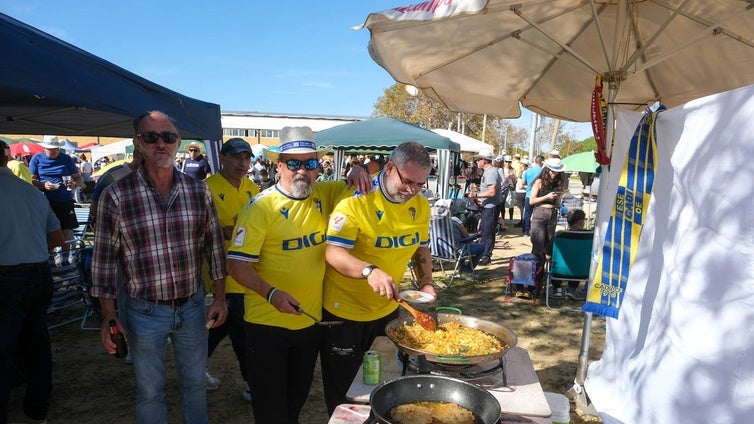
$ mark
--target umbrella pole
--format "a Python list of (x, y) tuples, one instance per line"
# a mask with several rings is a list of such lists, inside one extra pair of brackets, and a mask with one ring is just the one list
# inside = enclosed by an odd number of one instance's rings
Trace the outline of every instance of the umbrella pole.
[[(589, 362), (589, 352), (593, 314), (585, 311), (582, 332), (582, 339), (578, 358), (576, 376), (573, 385), (565, 394), (573, 399), (579, 412), (583, 414), (598, 416), (597, 411), (591, 403), (583, 386), (586, 379)], [(608, 110), (606, 134), (606, 140), (611, 142), (608, 153), (612, 159), (612, 152), (615, 123), (614, 103), (617, 92), (617, 84), (612, 78), (608, 85)], [(609, 165), (602, 165), (597, 201), (597, 218), (599, 218), (599, 201), (603, 198), (608, 185), (607, 176)], [(603, 242), (600, 227), (600, 219), (595, 219), (593, 246), (601, 248)], [(599, 255), (590, 263), (589, 282), (594, 280)]]

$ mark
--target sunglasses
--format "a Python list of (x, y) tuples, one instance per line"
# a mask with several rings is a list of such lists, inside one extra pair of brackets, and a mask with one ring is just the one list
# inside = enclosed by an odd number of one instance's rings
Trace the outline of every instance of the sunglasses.
[(196, 149), (188, 149), (189, 152), (198, 152), (198, 150)]
[(319, 163), (317, 159), (309, 159), (303, 160), (289, 159), (284, 161), (284, 162), (289, 170), (295, 172), (301, 168), (302, 164), (306, 170), (309, 171), (315, 170), (319, 168)]
[(173, 144), (178, 140), (179, 136), (177, 133), (169, 132), (165, 132), (159, 133), (150, 131), (150, 132), (137, 133), (136, 136), (142, 138), (145, 143), (150, 144), (155, 144), (160, 137), (167, 144)]

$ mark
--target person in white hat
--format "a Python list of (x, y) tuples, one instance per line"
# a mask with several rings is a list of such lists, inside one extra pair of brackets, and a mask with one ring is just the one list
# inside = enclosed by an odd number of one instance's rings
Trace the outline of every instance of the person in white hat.
[(75, 213), (75, 204), (72, 191), (83, 184), (83, 179), (77, 166), (73, 159), (68, 154), (60, 154), (63, 143), (59, 141), (57, 136), (45, 135), (41, 144), (44, 150), (31, 158), (29, 168), (32, 178), (32, 185), (43, 191), (60, 222), (65, 240), (72, 240), (71, 231), (79, 226)]
[(497, 223), (500, 213), (503, 200), (501, 189), (503, 183), (497, 168), (493, 166), (493, 160), (495, 160), (495, 156), (492, 151), (484, 149), (479, 154), (474, 156), (473, 158), (479, 167), (484, 170), (478, 189), (478, 190), (464, 194), (470, 198), (477, 198), (482, 199), (482, 213), (480, 221), (480, 234), (482, 243), (485, 245), (485, 250), (479, 262), (482, 266), (490, 263), (496, 235), (497, 231)]
[(181, 171), (186, 174), (196, 179), (203, 180), (212, 174), (211, 166), (202, 153), (203, 144), (196, 141), (193, 141), (187, 145), (187, 149), (190, 156), (184, 159), (181, 166)]
[[(266, 149), (265, 154), (275, 165), (280, 178), (277, 184), (261, 193), (239, 214), (227, 256), (227, 268), (230, 276), (247, 289), (244, 299), (247, 373), (255, 422), (296, 422), (308, 396), (320, 347), (321, 329), (304, 311), (320, 320), (322, 315), (323, 278), (325, 271), (325, 236), (328, 218), (338, 201), (354, 194), (343, 181), (315, 182), (319, 172), (319, 159), (328, 151), (317, 148), (313, 131), (308, 127), (285, 127), (281, 130), (279, 150)], [(349, 175), (361, 192), (369, 192), (372, 183), (366, 171), (359, 167)]]
[(538, 178), (533, 182), (529, 202), (533, 208), (531, 219), (531, 231), (532, 253), (540, 258), (540, 263), (544, 263), (552, 256), (552, 247), (562, 196), (567, 189), (568, 184), (565, 172), (566, 167), (559, 158), (549, 158), (544, 163), (544, 167)]

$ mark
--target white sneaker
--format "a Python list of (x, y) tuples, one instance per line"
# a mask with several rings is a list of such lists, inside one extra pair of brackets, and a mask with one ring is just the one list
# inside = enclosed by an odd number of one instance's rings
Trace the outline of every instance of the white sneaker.
[(216, 390), (219, 386), (221, 382), (219, 379), (209, 374), (208, 370), (205, 370), (206, 382), (206, 390), (208, 391), (212, 391)]
[(242, 393), (242, 398), (246, 401), (251, 401), (251, 395), (249, 385), (248, 387), (248, 383), (247, 386)]

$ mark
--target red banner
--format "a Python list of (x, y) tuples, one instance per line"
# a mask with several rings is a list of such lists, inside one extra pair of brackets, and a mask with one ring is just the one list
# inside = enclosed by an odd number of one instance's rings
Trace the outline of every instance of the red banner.
[(591, 103), (591, 121), (593, 132), (597, 146), (597, 150), (595, 154), (596, 161), (602, 165), (606, 165), (610, 164), (610, 158), (607, 154), (606, 149), (606, 142), (605, 121), (607, 121), (607, 105), (602, 94), (603, 87), (601, 75), (597, 75)]

